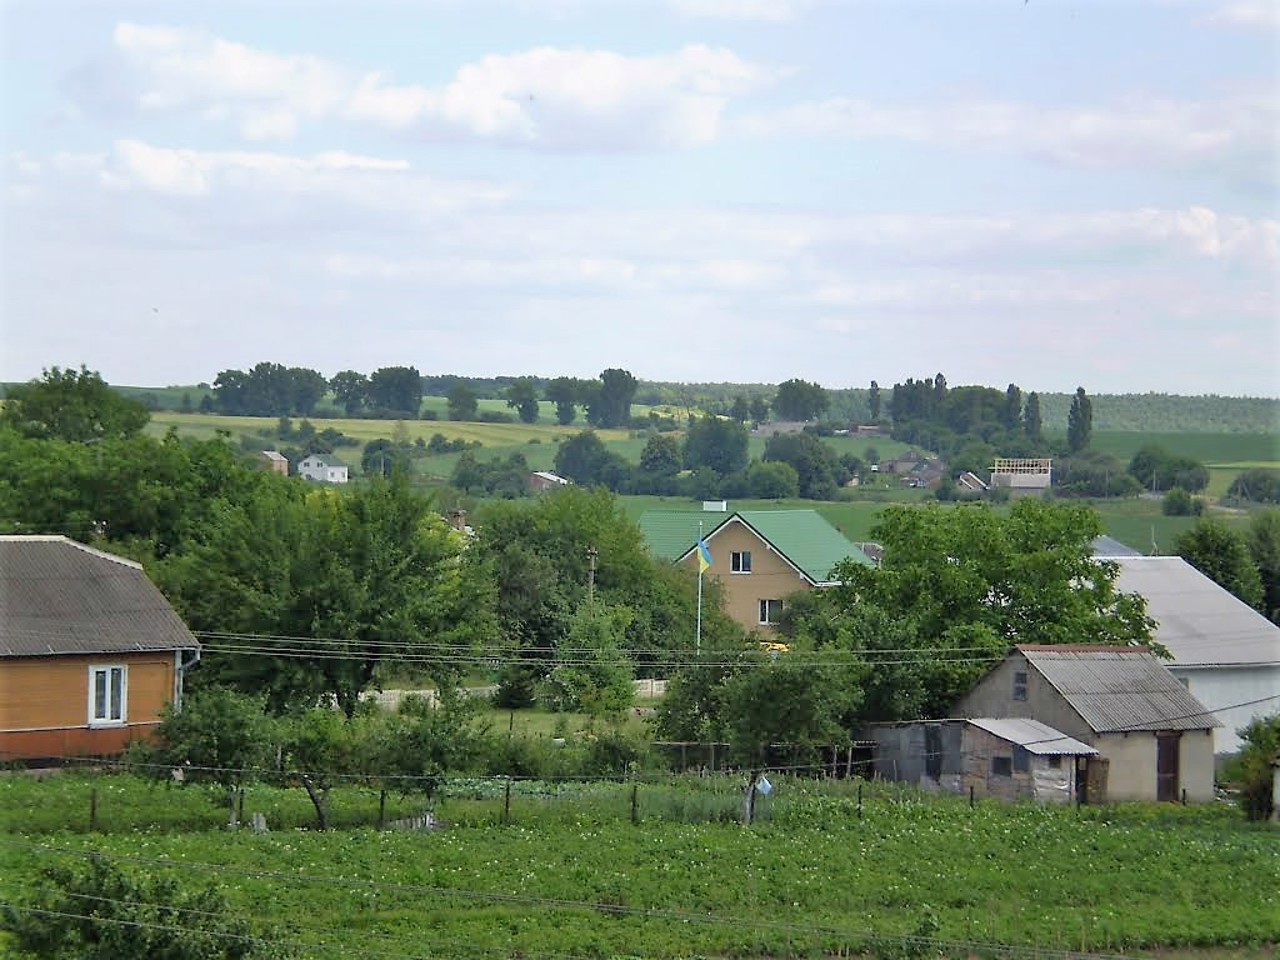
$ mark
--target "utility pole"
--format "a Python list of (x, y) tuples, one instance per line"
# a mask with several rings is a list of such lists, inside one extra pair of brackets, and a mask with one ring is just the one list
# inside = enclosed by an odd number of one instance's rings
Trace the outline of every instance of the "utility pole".
[(594, 607), (595, 584), (596, 574), (596, 565), (598, 557), (598, 551), (593, 545), (587, 549), (587, 556), (589, 563), (589, 602)]

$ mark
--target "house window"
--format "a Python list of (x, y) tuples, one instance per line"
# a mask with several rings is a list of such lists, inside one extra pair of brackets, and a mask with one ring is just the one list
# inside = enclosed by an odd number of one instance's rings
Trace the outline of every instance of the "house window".
[(730, 568), (732, 573), (750, 573), (752, 568), (752, 559), (750, 551), (731, 552), (731, 559)]
[(759, 602), (759, 623), (763, 625), (771, 625), (775, 624), (779, 621), (783, 608), (783, 601), (776, 599), (761, 599)]
[(1014, 748), (1012, 761), (1013, 771), (1019, 773), (1027, 773), (1030, 769), (1030, 753), (1024, 748), (1015, 744)]
[(89, 671), (88, 717), (90, 726), (121, 724), (125, 722), (127, 715), (127, 668), (121, 664), (110, 666), (90, 666)]
[(1062, 757), (1059, 755), (1051, 755), (1046, 758), (1048, 767), (1057, 770), (1061, 769), (1062, 763)]
[(1027, 701), (1028, 673), (1019, 671), (1014, 673), (1013, 698), (1016, 701)]
[(993, 776), (1008, 777), (1012, 776), (1012, 758), (1008, 756), (993, 756), (991, 759), (991, 772)]

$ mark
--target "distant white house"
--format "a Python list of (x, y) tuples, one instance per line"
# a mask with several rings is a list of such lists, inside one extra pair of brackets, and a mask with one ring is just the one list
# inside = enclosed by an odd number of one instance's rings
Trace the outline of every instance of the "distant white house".
[(1115, 586), (1123, 592), (1139, 594), (1147, 600), (1147, 612), (1157, 623), (1154, 639), (1170, 651), (1173, 659), (1164, 664), (1189, 691), (1218, 717), (1223, 726), (1214, 731), (1214, 750), (1219, 753), (1237, 751), (1242, 744), (1236, 732), (1256, 718), (1280, 713), (1280, 628), (1179, 557), (1107, 556), (1097, 556), (1115, 563), (1119, 569)]
[(299, 462), (297, 469), (297, 474), (311, 480), (330, 483), (347, 483), (349, 478), (347, 465), (331, 454), (312, 454)]

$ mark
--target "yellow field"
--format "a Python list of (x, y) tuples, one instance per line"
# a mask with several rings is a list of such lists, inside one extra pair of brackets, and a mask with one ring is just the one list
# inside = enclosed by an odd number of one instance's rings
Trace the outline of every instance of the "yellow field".
[[(486, 447), (520, 446), (536, 440), (540, 443), (554, 443), (556, 439), (573, 436), (585, 428), (579, 425), (563, 426), (552, 423), (533, 424), (460, 422), (444, 420), (388, 420), (308, 417), (318, 432), (330, 427), (363, 443), (380, 438), (394, 438), (401, 429), (411, 442), (420, 437), (427, 441), (437, 433), (450, 440), (478, 441)], [(236, 417), (206, 414), (159, 411), (154, 413), (146, 431), (154, 435), (161, 436), (172, 427), (181, 435), (211, 440), (219, 430), (230, 432), (234, 436), (262, 436), (259, 431), (266, 430), (274, 433), (278, 420), (273, 417)], [(627, 430), (597, 430), (603, 442), (626, 440), (629, 435)], [(295, 429), (300, 420), (293, 420)]]

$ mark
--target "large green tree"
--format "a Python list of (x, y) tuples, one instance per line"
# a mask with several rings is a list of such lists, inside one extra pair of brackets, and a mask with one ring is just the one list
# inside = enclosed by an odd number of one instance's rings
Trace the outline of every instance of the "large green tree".
[(749, 435), (744, 425), (736, 421), (711, 415), (706, 415), (691, 422), (684, 442), (684, 465), (690, 469), (709, 468), (721, 477), (744, 469), (748, 461)]
[(1092, 404), (1083, 387), (1078, 387), (1073, 397), (1068, 414), (1067, 433), (1068, 447), (1072, 453), (1078, 453), (1086, 449), (1089, 445), (1092, 429)]
[(522, 423), (531, 424), (536, 422), (538, 418), (539, 406), (536, 385), (531, 378), (525, 377), (518, 379), (508, 386), (505, 393), (507, 406), (517, 410), (517, 415)]
[(767, 440), (762, 460), (789, 464), (797, 473), (800, 497), (810, 499), (829, 500), (834, 498), (837, 490), (848, 477), (834, 450), (817, 437), (807, 432), (778, 433)]
[(0, 414), (0, 424), (8, 424), (23, 436), (39, 439), (55, 439), (81, 443), (131, 437), (140, 433), (151, 417), (147, 409), (141, 402), (123, 396), (107, 384), (98, 373), (84, 368), (63, 370), (55, 366), (44, 371), (42, 378), (8, 388)]
[(630, 409), (639, 383), (627, 369), (610, 368), (601, 372), (597, 386), (585, 394), (588, 408), (588, 422), (593, 426), (603, 428), (614, 428), (626, 426), (630, 420)]
[[(871, 660), (892, 659), (895, 667), (910, 666), (899, 678), (909, 688), (902, 693), (881, 687), (871, 700), (883, 710), (907, 710), (907, 716), (939, 716), (995, 661), (1017, 643), (1085, 643), (1125, 645), (1151, 642), (1153, 625), (1141, 596), (1119, 592), (1115, 587), (1116, 567), (1093, 557), (1091, 542), (1101, 531), (1099, 519), (1089, 506), (1018, 500), (1006, 516), (986, 505), (889, 507), (870, 534), (885, 549), (878, 568), (843, 561), (832, 574), (842, 585), (815, 596), (810, 616), (796, 616), (786, 627), (801, 642), (856, 651)], [(903, 653), (888, 658), (891, 648)]]
[(815, 419), (828, 408), (830, 401), (825, 389), (818, 384), (795, 378), (780, 383), (772, 405), (774, 412), (782, 420), (805, 421)]
[(1214, 518), (1202, 517), (1190, 528), (1175, 539), (1174, 546), (1176, 553), (1205, 575), (1255, 609), (1263, 609), (1263, 583), (1244, 536)]
[(378, 665), (407, 658), (444, 685), (455, 681), (463, 657), (496, 637), (493, 583), (476, 557), (425, 498), (411, 490), (402, 474), (387, 480), (376, 478), (352, 491), (314, 490), (290, 483), (267, 486), (245, 502), (222, 502), (196, 540), (156, 569), (158, 580), (193, 629), (224, 635), (209, 640), (200, 680), (232, 684), (247, 691), (265, 693), (274, 711), (306, 706), (327, 695), (348, 715), (353, 714), (361, 694), (373, 684)]
[(555, 404), (557, 423), (564, 425), (572, 424), (577, 415), (577, 405), (581, 399), (581, 394), (579, 382), (576, 378), (562, 376), (553, 379), (546, 384), (545, 395), (547, 399)]

